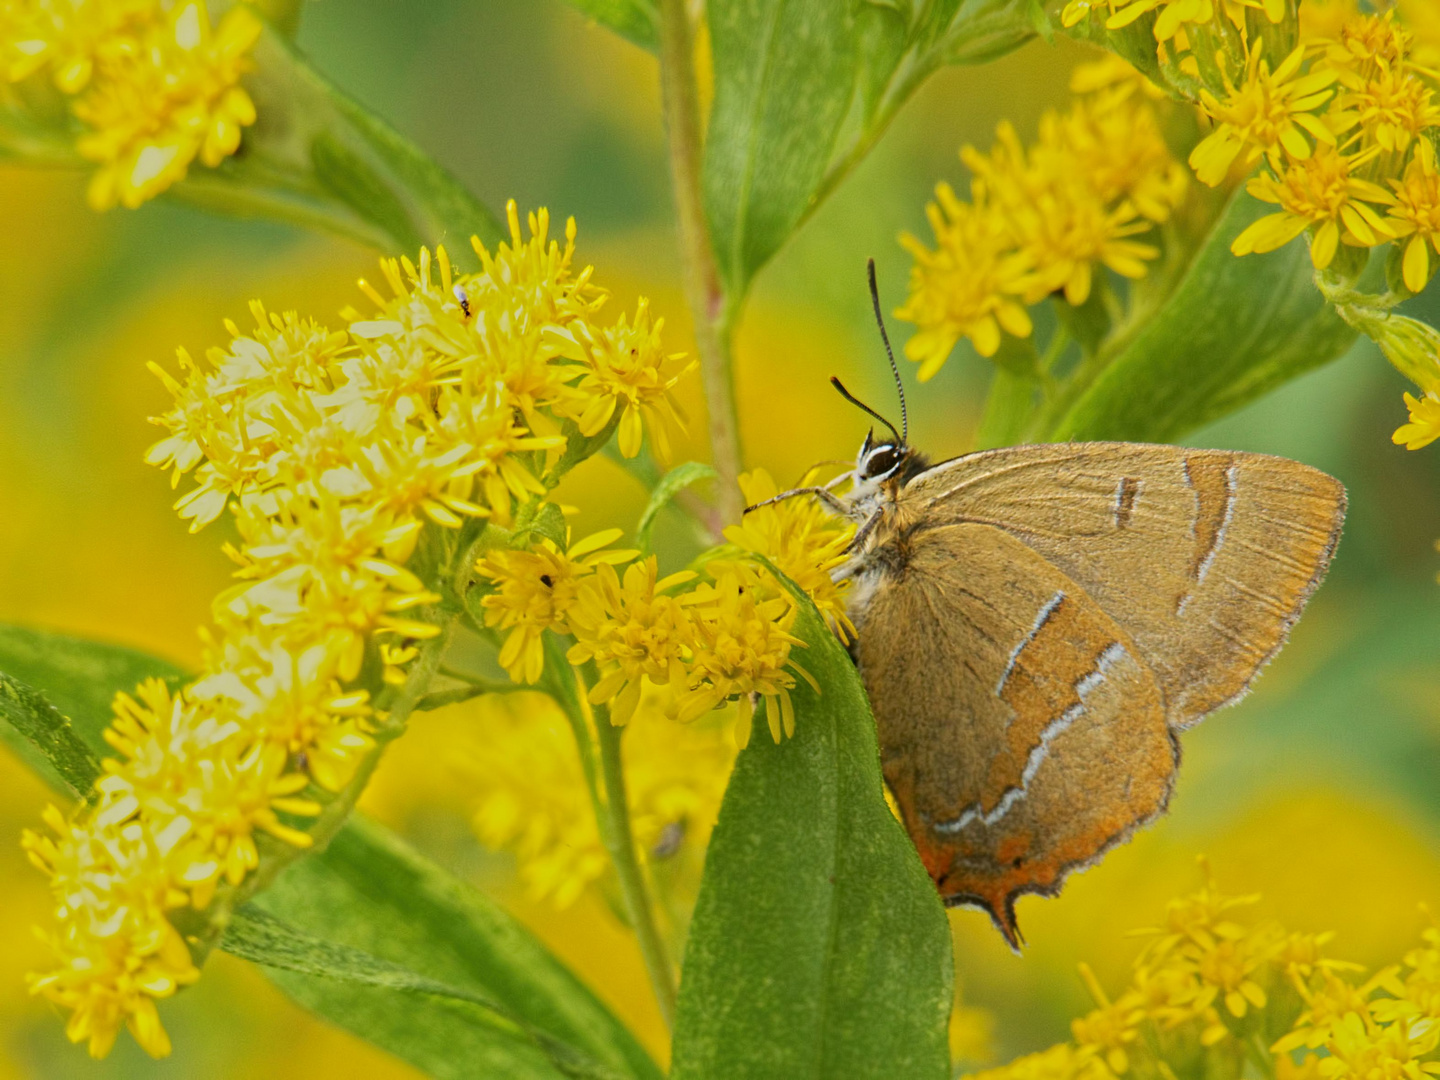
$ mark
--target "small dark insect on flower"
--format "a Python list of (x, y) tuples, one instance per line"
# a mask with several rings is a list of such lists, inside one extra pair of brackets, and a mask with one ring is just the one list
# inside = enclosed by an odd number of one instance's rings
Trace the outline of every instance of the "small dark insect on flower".
[(455, 283), (452, 290), (454, 295), (460, 306), (463, 316), (468, 319), (472, 313), (469, 300), (468, 295), (462, 285)]
[(652, 857), (659, 859), (669, 858), (678, 852), (685, 835), (685, 826), (683, 821), (675, 821), (664, 826), (658, 839), (652, 849)]
[(549, 574), (542, 574), (540, 577), (540, 581), (548, 588), (553, 587), (554, 583)]
[(302, 772), (308, 771), (308, 754), (304, 751), (300, 751), (295, 758), (295, 766), (297, 771)]

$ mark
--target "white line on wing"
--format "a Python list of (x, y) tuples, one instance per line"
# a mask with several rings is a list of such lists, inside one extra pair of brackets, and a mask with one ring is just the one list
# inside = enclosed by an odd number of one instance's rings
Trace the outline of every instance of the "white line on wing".
[(989, 813), (982, 813), (978, 805), (972, 805), (951, 821), (935, 823), (932, 827), (935, 832), (947, 835), (957, 834), (976, 819), (988, 826), (996, 823), (1027, 793), (1029, 784), (1034, 778), (1047, 757), (1050, 745), (1085, 713), (1087, 696), (1104, 682), (1109, 672), (1128, 653), (1123, 644), (1116, 642), (1109, 645), (1097, 658), (1095, 667), (1075, 682), (1075, 689), (1080, 699), (1042, 729), (1036, 744), (1030, 751), (1021, 773), (1020, 784), (1006, 790)]
[(1010, 653), (994, 692), (997, 697), (1001, 694), (1023, 650), (1032, 642), (1064, 600), (1066, 594), (1061, 590), (1056, 592), (1039, 611), (1030, 629)]

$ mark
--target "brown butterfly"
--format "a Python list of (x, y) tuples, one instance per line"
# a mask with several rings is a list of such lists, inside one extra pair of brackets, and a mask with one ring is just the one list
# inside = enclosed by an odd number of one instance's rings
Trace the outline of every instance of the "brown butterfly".
[(898, 430), (832, 380), (843, 395), (886, 425), (892, 439), (865, 438), (845, 496), (805, 488), (859, 525), (849, 561), (836, 574), (854, 581), (850, 612), (860, 634), (853, 648), (877, 722), (884, 774), (917, 849), (946, 903), (985, 909), (1013, 948), (1020, 945), (1013, 904), (1024, 893), (1056, 895), (1069, 872), (1088, 866), (1166, 809), (1180, 757), (1177, 733), (1240, 697), (1280, 646), (1325, 572), (1340, 535), (1346, 500), (1341, 483), (1306, 465), (1267, 455), (1117, 442), (1025, 445), (974, 453), (933, 465), (908, 445), (902, 389), (902, 428)]

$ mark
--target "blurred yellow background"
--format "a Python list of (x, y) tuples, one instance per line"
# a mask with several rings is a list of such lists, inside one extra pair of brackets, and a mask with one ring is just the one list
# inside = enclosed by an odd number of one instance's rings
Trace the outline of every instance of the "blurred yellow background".
[[(978, 913), (951, 914), (966, 1003), (993, 1011), (997, 1059), (1050, 1044), (1087, 1000), (1074, 965), (1087, 958), (1105, 983), (1116, 985), (1137, 946), (1126, 931), (1158, 920), (1165, 900), (1199, 884), (1196, 855), (1205, 852), (1226, 892), (1264, 892), (1263, 910), (1297, 929), (1336, 929), (1335, 954), (1372, 966), (1394, 959), (1417, 934), (1420, 902), (1440, 903), (1440, 589), (1436, 585), (1440, 466), (1434, 449), (1410, 454), (1389, 442), (1400, 415), (1400, 379), (1367, 346), (1192, 438), (1196, 444), (1280, 452), (1333, 472), (1350, 488), (1352, 515), (1330, 581), (1253, 697), (1191, 732), (1172, 814), (1070, 884), (1061, 900), (1025, 899), (1018, 911), (1031, 948), (1016, 959)], [(0, 620), (115, 640), (193, 664), (210, 600), (227, 582), (223, 521), (192, 538), (173, 515), (166, 478), (141, 463), (164, 392), (143, 365), (223, 341), (222, 317), (245, 321), (249, 299), (326, 318), (356, 298), (354, 278), (373, 274), (374, 253), (264, 223), (217, 220), (167, 203), (97, 217), (83, 206), (83, 177), (0, 168)], [(535, 2), (325, 0), (307, 6), (300, 42), (320, 68), (457, 172), (494, 208), (508, 199), (579, 218), (582, 261), (596, 264), (619, 309), (649, 294), (676, 348), (686, 348), (687, 322), (678, 283), (653, 60), (554, 1)], [(817, 460), (851, 456), (867, 425), (824, 384), (832, 373), (883, 407), (892, 393), (864, 295), (864, 258), (876, 257), (887, 307), (901, 299), (908, 261), (894, 240), (901, 229), (923, 229), (923, 205), (935, 180), (965, 178), (954, 151), (964, 141), (984, 143), (1004, 116), (1030, 135), (1043, 108), (1061, 103), (1079, 47), (1035, 44), (988, 68), (941, 72), (907, 109), (878, 149), (762, 276), (739, 340), (739, 398), (748, 460), (788, 482)], [(218, 955), (201, 983), (165, 1007), (176, 1054), (152, 1063), (126, 1039), (100, 1064), (65, 1043), (60, 1017), (25, 994), (23, 973), (42, 959), (30, 929), (47, 907), (43, 879), (24, 863), (17, 835), (36, 821), (47, 791), (0, 750), (0, 1078), (402, 1076), (413, 1070), (292, 1007), (254, 968)], [(603, 903), (587, 898), (561, 914), (523, 900), (507, 859), (484, 853), (469, 835), (464, 776), (443, 764), (476, 747), (469, 712), (463, 706), (419, 717), (385, 763), (365, 806), (440, 861), (498, 896), (577, 969), (662, 1057), (664, 1038), (636, 950)], [(964, 350), (910, 399), (916, 444), (941, 457), (967, 449), (984, 390), (986, 364)], [(570, 484), (582, 511), (576, 530), (633, 525), (645, 492), (608, 462), (595, 460)], [(1413, 306), (1435, 322), (1440, 303), (1423, 296)], [(694, 385), (685, 400), (697, 422), (704, 411)], [(699, 454), (694, 438), (677, 455)]]

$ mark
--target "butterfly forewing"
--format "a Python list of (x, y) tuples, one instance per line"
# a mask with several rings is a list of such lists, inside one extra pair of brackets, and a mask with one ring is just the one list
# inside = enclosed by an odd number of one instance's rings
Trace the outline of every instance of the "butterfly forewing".
[(889, 535), (876, 555), (887, 566), (866, 606), (856, 653), (877, 717), (885, 774), (923, 859), (947, 902), (976, 904), (988, 910), (1012, 945), (1017, 942), (1012, 903), (1021, 892), (1054, 892), (1068, 871), (1089, 861), (1165, 807), (1175, 769), (1176, 746), (1166, 721), (1162, 693), (1129, 634), (1077, 582), (1013, 535), (989, 525), (962, 522), (935, 526), (923, 524)]
[(1155, 673), (1171, 725), (1183, 728), (1239, 696), (1280, 645), (1324, 573), (1337, 541), (1345, 507), (1344, 487), (1326, 474), (1289, 460), (1255, 454), (1124, 443), (1079, 443), (1012, 447), (965, 456), (926, 470), (898, 494), (896, 522), (983, 522), (1004, 530), (1082, 587), (1132, 637), (1140, 659)]

